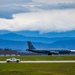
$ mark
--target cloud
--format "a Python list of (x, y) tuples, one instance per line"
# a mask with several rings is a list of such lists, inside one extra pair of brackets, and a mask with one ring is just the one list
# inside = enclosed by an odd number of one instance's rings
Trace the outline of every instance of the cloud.
[(75, 1), (73, 0), (0, 0), (0, 11), (1, 9), (0, 13), (0, 17), (3, 18), (12, 19), (12, 15), (14, 14), (23, 13), (24, 12), (25, 13), (29, 12), (27, 13), (32, 12), (38, 12), (46, 10), (48, 11), (49, 10), (53, 10), (58, 9), (56, 10), (60, 9), (58, 10), (65, 9), (75, 9)]
[(50, 10), (46, 11), (34, 12), (25, 13), (15, 14), (13, 15), (13, 19), (4, 19), (0, 18), (0, 30), (4, 29), (7, 30), (15, 31), (22, 30), (27, 30), (40, 31), (40, 33), (53, 32), (51, 31), (56, 32), (60, 32), (72, 30), (75, 30), (75, 10), (73, 9), (69, 9), (65, 10)]
[(51, 5), (47, 4), (40, 4), (32, 3), (29, 3), (25, 4), (12, 4), (4, 5), (0, 5), (0, 11), (1, 9), (0, 13), (0, 17), (3, 18), (11, 19), (13, 14), (24, 13), (22, 12), (26, 13), (29, 12), (27, 13), (32, 12), (38, 12), (46, 10), (48, 11), (49, 10), (54, 10), (58, 9), (56, 10), (60, 9), (58, 10), (65, 9), (75, 9), (75, 4), (74, 3), (72, 4), (55, 4)]
[(54, 4), (63, 3), (75, 3), (75, 0), (32, 0), (33, 2), (38, 3), (50, 4)]
[(5, 5), (8, 4), (6, 5), (11, 4), (22, 4), (31, 2), (33, 0), (0, 0), (0, 5)]
[(50, 32), (54, 31), (55, 32), (60, 32), (72, 30), (75, 30), (75, 0), (10, 0), (12, 1), (8, 0), (0, 0), (0, 11), (1, 9), (0, 14), (0, 30), (4, 29), (7, 30), (15, 31), (22, 30), (31, 30), (40, 31), (40, 33)]
[(30, 11), (27, 7), (23, 7), (23, 5), (13, 4), (9, 5), (11, 4), (7, 5), (0, 5), (0, 11), (1, 9), (0, 13), (0, 17), (3, 18), (10, 18), (11, 19), (13, 14), (25, 12), (30, 12)]

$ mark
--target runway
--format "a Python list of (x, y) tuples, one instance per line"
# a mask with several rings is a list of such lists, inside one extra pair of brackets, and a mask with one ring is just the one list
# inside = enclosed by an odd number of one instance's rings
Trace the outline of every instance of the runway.
[[(75, 63), (75, 60), (62, 60), (60, 61), (21, 61), (18, 63)], [(8, 63), (5, 61), (0, 61), (0, 63)]]

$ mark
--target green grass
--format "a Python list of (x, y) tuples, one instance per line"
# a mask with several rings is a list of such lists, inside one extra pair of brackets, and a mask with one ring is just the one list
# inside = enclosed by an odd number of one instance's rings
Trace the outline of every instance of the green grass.
[(57, 64), (59, 63), (53, 64), (55, 63), (51, 64), (53, 63), (47, 64), (40, 64), (42, 63), (36, 64), (28, 64), (14, 63), (8, 63), (4, 64), (0, 64), (0, 75), (75, 75), (75, 63), (63, 63)]
[(75, 60), (75, 56), (0, 56), (0, 61), (4, 61), (8, 58), (15, 57), (20, 59), (23, 60), (27, 61), (28, 60)]
[[(42, 63), (44, 64), (40, 63), (36, 63), (34, 64), (32, 63), (33, 64), (28, 64), (16, 63), (3, 63), (5, 64), (0, 64), (0, 75), (75, 75), (75, 63)], [(23, 60), (27, 61), (28, 60), (75, 60), (75, 56), (13, 56), (20, 59)], [(7, 58), (11, 58), (12, 56), (0, 56), (0, 61), (5, 61)]]

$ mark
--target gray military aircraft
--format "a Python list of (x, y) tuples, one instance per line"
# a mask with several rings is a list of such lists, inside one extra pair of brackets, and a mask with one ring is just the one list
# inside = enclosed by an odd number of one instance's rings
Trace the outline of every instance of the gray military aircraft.
[(72, 52), (70, 50), (66, 49), (51, 49), (49, 50), (45, 49), (41, 50), (43, 49), (39, 50), (41, 49), (36, 49), (29, 40), (28, 42), (27, 40), (28, 45), (28, 49), (25, 50), (27, 51), (31, 51), (32, 52), (45, 54), (51, 55), (55, 54), (53, 55), (64, 54), (70, 54)]

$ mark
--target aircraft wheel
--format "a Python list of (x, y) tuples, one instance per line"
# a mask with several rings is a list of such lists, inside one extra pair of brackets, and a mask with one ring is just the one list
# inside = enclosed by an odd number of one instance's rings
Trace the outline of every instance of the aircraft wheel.
[(48, 55), (52, 55), (52, 53), (48, 52)]
[(10, 61), (7, 61), (8, 64)]

